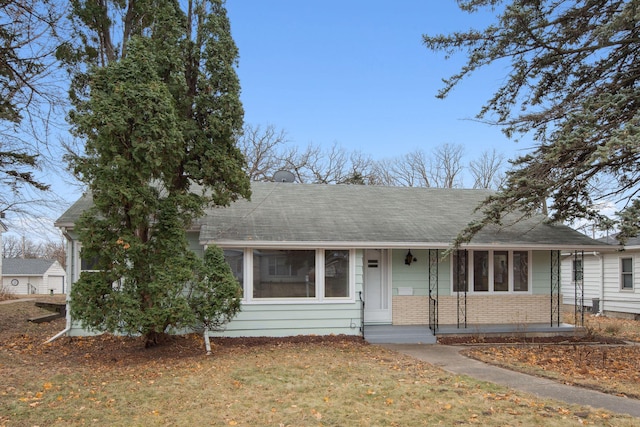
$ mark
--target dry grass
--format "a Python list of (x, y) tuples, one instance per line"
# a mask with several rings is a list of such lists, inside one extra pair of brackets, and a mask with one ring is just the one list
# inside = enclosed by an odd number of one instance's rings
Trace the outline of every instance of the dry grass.
[(11, 289), (3, 286), (0, 283), (0, 301), (3, 301), (15, 299), (15, 296)]
[(640, 321), (629, 319), (619, 319), (601, 316), (587, 315), (585, 318), (585, 326), (589, 332), (596, 335), (609, 336), (628, 341), (640, 342)]
[[(588, 334), (594, 336), (609, 337), (627, 341), (640, 342), (640, 320), (626, 319), (604, 316), (599, 316), (585, 313), (584, 318), (584, 325)], [(570, 324), (575, 324), (575, 316), (572, 311), (564, 313), (563, 322)]]
[[(528, 345), (494, 346), (478, 348), (467, 351), (467, 355), (482, 361), (526, 373), (549, 378), (565, 383), (594, 389), (611, 394), (640, 399), (640, 346), (634, 345), (611, 346), (607, 345), (541, 345)], [(589, 315), (585, 315), (585, 326), (590, 340), (605, 342), (610, 338), (631, 342), (640, 342), (640, 321)], [(566, 316), (564, 320), (568, 323), (573, 322), (573, 316)]]
[(556, 380), (564, 383), (598, 390), (606, 393), (640, 399), (640, 346), (602, 346), (580, 345), (530, 345), (528, 346), (496, 346), (477, 348), (467, 351), (466, 355), (482, 361), (526, 373)]
[(31, 313), (27, 302), (0, 305), (0, 380), (0, 426), (64, 425), (155, 426), (237, 425), (248, 426), (332, 426), (507, 425), (546, 426), (584, 425), (629, 426), (638, 425), (636, 419), (541, 399), (463, 377), (451, 375), (427, 363), (352, 339), (338, 337), (288, 340), (217, 340), (213, 356), (205, 356), (198, 336), (178, 338), (162, 348), (143, 350), (137, 340), (107, 336), (72, 340), (64, 338), (44, 347), (39, 343), (55, 329), (50, 324), (32, 328), (28, 333), (18, 333), (1, 320)]

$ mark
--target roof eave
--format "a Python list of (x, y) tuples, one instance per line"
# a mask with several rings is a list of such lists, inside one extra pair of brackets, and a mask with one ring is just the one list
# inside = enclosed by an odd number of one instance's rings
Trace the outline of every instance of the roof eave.
[[(378, 248), (395, 249), (451, 249), (451, 242), (383, 242), (339, 241), (264, 241), (242, 240), (210, 240), (200, 241), (201, 245), (215, 245), (227, 248), (242, 248), (246, 247), (257, 248), (273, 248), (304, 249), (324, 247), (339, 248), (380, 249)], [(582, 250), (592, 252), (612, 252), (618, 250), (617, 246), (606, 245), (556, 244), (552, 245), (546, 244), (488, 243), (471, 243), (460, 246), (464, 249), (487, 250), (499, 248), (529, 250)]]

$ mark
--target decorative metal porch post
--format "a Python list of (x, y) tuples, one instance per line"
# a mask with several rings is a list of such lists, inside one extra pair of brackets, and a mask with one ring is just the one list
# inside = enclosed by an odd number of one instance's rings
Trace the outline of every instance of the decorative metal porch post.
[(435, 249), (429, 249), (428, 255), (429, 261), (429, 289), (428, 293), (429, 297), (429, 327), (435, 336), (438, 328), (438, 275), (439, 251)]
[(456, 260), (455, 269), (454, 273), (457, 279), (457, 326), (459, 329), (462, 322), (464, 328), (467, 328), (467, 293), (468, 289), (466, 269), (467, 267), (467, 250), (458, 250)]
[(574, 251), (573, 260), (573, 270), (574, 292), (574, 321), (576, 326), (584, 326), (584, 251)]
[(551, 314), (551, 325), (553, 328), (555, 320), (556, 326), (560, 326), (560, 315), (561, 311), (560, 300), (560, 289), (561, 285), (560, 274), (560, 250), (553, 250), (549, 252), (551, 256), (550, 275), (550, 282)]

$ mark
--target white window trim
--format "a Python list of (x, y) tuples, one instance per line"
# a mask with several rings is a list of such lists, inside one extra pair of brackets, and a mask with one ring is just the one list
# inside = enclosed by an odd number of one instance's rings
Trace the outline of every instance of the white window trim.
[[(634, 272), (635, 266), (635, 256), (625, 256), (619, 258), (619, 288), (621, 292), (635, 292), (635, 276)], [(631, 261), (631, 272), (623, 272), (623, 260), (630, 259)], [(626, 288), (622, 285), (624, 284), (623, 278), (625, 274), (631, 276), (631, 288)]]
[[(482, 252), (486, 251), (489, 255), (488, 264), (488, 276), (489, 282), (488, 291), (475, 291), (473, 285), (474, 259), (474, 250), (467, 250), (467, 294), (486, 295), (525, 295), (532, 294), (533, 283), (532, 264), (533, 259), (531, 250), (512, 249), (477, 249), (475, 251)], [(508, 291), (494, 291), (494, 252), (506, 252), (508, 253), (508, 275), (509, 287)], [(528, 287), (527, 291), (514, 291), (514, 252), (526, 252), (528, 257), (528, 271), (527, 273)], [(453, 256), (450, 256), (450, 290), (452, 295), (459, 293), (454, 290), (453, 280), (454, 278), (454, 263), (451, 261)]]
[[(253, 298), (253, 248), (244, 248), (244, 260), (243, 264), (244, 268), (243, 281), (244, 285), (242, 303), (246, 305), (269, 305), (286, 304), (290, 305), (299, 304), (351, 304), (356, 301), (355, 294), (356, 268), (356, 249), (348, 249), (349, 257), (349, 297), (325, 297), (324, 274), (324, 268), (315, 268), (315, 297), (277, 298)], [(316, 266), (324, 266), (325, 255), (325, 251), (334, 249), (339, 250), (345, 250), (345, 248), (324, 247), (322, 248), (309, 248), (315, 250), (315, 258)], [(263, 249), (270, 249), (281, 250), (286, 248), (278, 247)]]

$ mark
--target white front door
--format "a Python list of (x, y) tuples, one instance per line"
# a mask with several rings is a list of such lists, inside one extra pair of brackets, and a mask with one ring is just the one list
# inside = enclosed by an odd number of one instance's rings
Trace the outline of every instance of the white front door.
[(364, 299), (365, 303), (364, 316), (365, 323), (391, 323), (390, 295), (390, 291), (387, 274), (387, 254), (386, 250), (375, 249), (377, 250), (365, 250), (365, 254), (364, 265), (365, 269), (364, 280)]

